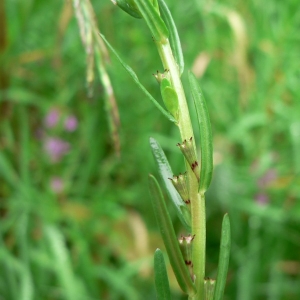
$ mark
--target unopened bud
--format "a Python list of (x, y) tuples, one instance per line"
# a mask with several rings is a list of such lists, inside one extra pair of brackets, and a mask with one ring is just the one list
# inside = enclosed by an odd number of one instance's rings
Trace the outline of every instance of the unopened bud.
[(193, 271), (192, 252), (192, 242), (195, 236), (196, 235), (190, 235), (186, 236), (182, 236), (179, 238), (179, 242), (180, 248), (182, 254), (186, 265), (189, 270), (190, 275), (193, 280), (194, 276)]
[(176, 145), (178, 146), (185, 157), (187, 161), (195, 175), (198, 181), (199, 181), (200, 177), (200, 170), (197, 159), (196, 154), (193, 143), (192, 137), (188, 140), (184, 140), (181, 144), (179, 143)]
[(167, 79), (169, 82), (170, 78), (169, 70), (165, 69), (163, 73), (160, 73), (158, 70), (156, 74), (153, 74), (156, 79), (158, 83), (161, 83), (163, 79)]
[(173, 185), (181, 197), (182, 199), (187, 205), (190, 211), (190, 203), (189, 194), (187, 186), (187, 183), (186, 174), (179, 174), (178, 176), (174, 175), (173, 178), (169, 178), (171, 181)]
[(204, 299), (213, 299), (214, 292), (215, 286), (215, 280), (210, 278), (205, 278), (204, 283), (204, 291), (205, 295)]

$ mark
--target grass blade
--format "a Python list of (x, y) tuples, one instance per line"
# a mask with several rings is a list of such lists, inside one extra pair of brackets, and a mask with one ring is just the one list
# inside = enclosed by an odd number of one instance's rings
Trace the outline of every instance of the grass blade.
[(163, 239), (170, 262), (179, 285), (183, 291), (191, 296), (195, 294), (195, 287), (191, 279), (190, 275), (186, 266), (180, 250), (179, 245), (172, 223), (171, 219), (169, 214), (162, 194), (161, 189), (157, 181), (153, 175), (149, 175), (149, 186), (153, 204), (155, 215), (157, 220), (161, 235)]
[(144, 93), (153, 104), (160, 110), (162, 114), (166, 117), (172, 122), (177, 123), (176, 119), (158, 103), (151, 95), (146, 89), (140, 82), (137, 76), (130, 66), (128, 66), (120, 57), (112, 46), (106, 39), (102, 34), (100, 34), (102, 38), (107, 45), (117, 58), (122, 65), (132, 78), (134, 81), (138, 86)]
[(153, 155), (160, 174), (163, 181), (165, 185), (169, 196), (176, 209), (177, 214), (181, 222), (187, 231), (191, 232), (191, 225), (190, 214), (186, 205), (183, 201), (170, 180), (168, 179), (173, 177), (173, 173), (164, 152), (158, 142), (154, 138), (150, 138), (150, 144)]
[(230, 250), (231, 239), (230, 222), (228, 214), (225, 214), (223, 219), (222, 226), (221, 242), (220, 247), (219, 261), (217, 278), (215, 288), (214, 296), (213, 300), (222, 300), (225, 288), (227, 276), (229, 262)]
[(139, 10), (146, 22), (156, 42), (158, 42), (165, 43), (169, 35), (168, 29), (167, 28), (164, 22), (161, 18), (159, 14), (153, 5), (149, 0), (134, 0)]
[(210, 184), (212, 176), (213, 168), (213, 155), (212, 134), (210, 120), (208, 111), (205, 99), (196, 78), (193, 73), (189, 72), (189, 80), (191, 91), (193, 98), (197, 114), (200, 132), (201, 161), (201, 163), (199, 189), (200, 193), (205, 193)]
[(154, 257), (154, 267), (155, 283), (157, 298), (157, 300), (171, 300), (171, 296), (168, 277), (164, 259), (162, 251), (158, 248), (155, 252)]
[(175, 23), (169, 10), (164, 0), (159, 0), (160, 11), (163, 19), (168, 28), (170, 37), (169, 36), (171, 48), (174, 56), (174, 57), (179, 69), (180, 75), (183, 73), (184, 69), (184, 60), (180, 41), (177, 29)]

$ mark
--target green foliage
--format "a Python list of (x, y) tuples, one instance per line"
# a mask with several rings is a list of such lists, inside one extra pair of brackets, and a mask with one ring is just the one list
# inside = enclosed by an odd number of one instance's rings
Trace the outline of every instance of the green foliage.
[(158, 142), (154, 138), (150, 138), (150, 145), (151, 149), (157, 168), (162, 179), (164, 183), (168, 194), (176, 210), (179, 219), (186, 230), (191, 231), (191, 223), (190, 214), (186, 205), (174, 187), (170, 180), (173, 176), (173, 173), (165, 154)]
[(177, 28), (171, 14), (166, 4), (163, 0), (159, 1), (162, 17), (169, 31), (170, 37), (170, 42), (174, 57), (177, 63), (179, 70), (180, 74), (182, 74), (184, 70), (184, 62), (182, 50), (179, 36), (177, 30)]
[(199, 190), (201, 193), (205, 193), (209, 186), (212, 178), (213, 168), (213, 154), (212, 135), (209, 114), (205, 100), (196, 78), (192, 73), (189, 73), (189, 80), (191, 92), (194, 102), (195, 107), (197, 114), (199, 126), (200, 136), (201, 160), (200, 178), (199, 185)]
[(170, 262), (179, 285), (183, 291), (190, 296), (194, 295), (196, 291), (194, 285), (186, 267), (180, 250), (179, 245), (172, 223), (171, 219), (169, 215), (167, 207), (163, 198), (163, 194), (157, 181), (153, 175), (149, 175), (149, 184), (150, 192), (152, 196), (153, 206), (157, 221), (160, 231)]
[(169, 286), (169, 282), (167, 272), (163, 255), (162, 251), (158, 248), (155, 252), (154, 257), (154, 265), (155, 279), (155, 283), (157, 295), (157, 299), (160, 300), (169, 300), (171, 299), (171, 295)]
[(219, 300), (223, 299), (225, 287), (227, 279), (227, 275), (229, 263), (230, 250), (231, 238), (230, 223), (229, 219), (228, 214), (225, 214), (222, 224), (222, 229), (220, 247), (220, 251), (218, 269), (218, 273), (215, 286), (214, 289), (213, 300)]
[[(175, 174), (185, 171), (184, 160), (175, 145), (181, 141), (175, 126), (164, 118), (137, 87), (112, 54), (106, 68), (111, 80), (120, 113), (121, 125), (120, 129), (121, 159), (116, 158), (104, 104), (105, 100), (104, 89), (96, 72), (93, 85), (94, 95), (88, 98), (86, 86), (86, 52), (80, 39), (78, 26), (69, 1), (5, 1), (0, 4), (0, 133), (0, 214), (0, 297), (7, 300), (26, 299), (67, 299), (69, 283), (64, 284), (59, 268), (68, 268), (67, 277), (84, 294), (81, 299), (156, 299), (153, 281), (153, 253), (157, 247), (163, 249), (152, 210), (150, 197), (146, 191), (148, 171), (156, 172), (149, 147), (149, 135), (159, 141)], [(185, 60), (185, 72), (181, 76), (184, 86), (188, 88), (187, 70), (192, 70), (205, 95), (212, 125), (215, 167), (211, 184), (206, 194), (207, 222), (208, 233), (207, 240), (206, 275), (215, 279), (217, 274), (222, 215), (226, 212), (230, 214), (232, 242), (229, 271), (224, 299), (262, 300), (299, 299), (299, 237), (300, 191), (299, 110), (299, 28), (298, 1), (289, 0), (284, 2), (230, 1), (205, 3), (196, 1), (166, 1), (178, 29)], [(133, 19), (109, 1), (93, 1), (95, 16), (101, 32), (136, 73), (140, 81), (155, 99), (161, 99), (161, 92), (151, 74), (162, 68), (151, 36), (142, 19)], [(44, 137), (41, 131), (48, 136), (59, 137), (70, 144), (70, 149), (60, 162), (53, 163), (44, 149)], [(67, 257), (66, 266), (59, 266), (61, 259), (54, 251), (48, 229), (52, 229), (60, 239), (61, 250)], [(55, 128), (45, 129), (44, 119), (53, 107), (60, 112), (60, 120)], [(64, 121), (70, 114), (78, 118), (78, 129), (73, 132), (64, 131)], [(182, 299), (181, 293), (171, 275), (169, 279), (172, 299)], [(51, 188), (52, 177), (61, 177), (64, 188), (58, 192)], [(177, 231), (183, 230), (175, 210), (170, 209), (170, 216)], [(198, 128), (197, 115), (190, 96), (189, 101), (193, 127)], [(171, 42), (171, 31), (162, 13), (161, 17), (167, 25)], [(200, 137), (195, 129), (195, 141)]]

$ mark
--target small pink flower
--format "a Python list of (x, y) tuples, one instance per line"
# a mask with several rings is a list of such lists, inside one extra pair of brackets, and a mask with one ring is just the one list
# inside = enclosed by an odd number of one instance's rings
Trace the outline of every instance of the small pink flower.
[(272, 181), (276, 180), (277, 176), (277, 171), (274, 169), (270, 169), (266, 171), (266, 172), (262, 177), (258, 179), (257, 183), (260, 188), (264, 188), (269, 185)]
[(63, 183), (62, 179), (59, 177), (52, 177), (50, 181), (50, 186), (51, 190), (55, 193), (59, 193), (63, 191), (64, 184)]
[(65, 154), (69, 152), (70, 148), (70, 144), (67, 142), (58, 138), (48, 137), (47, 137), (44, 142), (44, 149), (46, 153), (50, 156), (53, 162), (58, 162)]
[(57, 109), (51, 109), (46, 116), (44, 120), (45, 127), (48, 128), (52, 128), (57, 125), (58, 121), (59, 121), (60, 113)]
[(78, 121), (76, 117), (73, 115), (69, 116), (68, 116), (64, 123), (64, 128), (65, 126), (66, 131), (72, 132), (76, 130), (78, 125)]
[(263, 206), (263, 205), (267, 205), (269, 202), (269, 198), (267, 194), (264, 193), (260, 193), (256, 195), (255, 198), (256, 203)]

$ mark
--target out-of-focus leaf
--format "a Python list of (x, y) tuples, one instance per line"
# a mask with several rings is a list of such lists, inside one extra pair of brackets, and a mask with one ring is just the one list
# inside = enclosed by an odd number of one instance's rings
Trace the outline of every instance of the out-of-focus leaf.
[(155, 252), (154, 257), (154, 267), (155, 283), (157, 298), (157, 300), (171, 300), (171, 296), (168, 277), (164, 259), (162, 251), (158, 248)]

